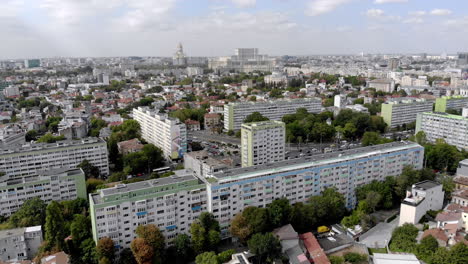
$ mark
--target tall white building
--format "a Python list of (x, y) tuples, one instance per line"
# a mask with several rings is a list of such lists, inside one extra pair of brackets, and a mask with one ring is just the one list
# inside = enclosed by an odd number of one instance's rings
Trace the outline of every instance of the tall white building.
[(147, 107), (139, 107), (134, 109), (133, 110), (133, 118), (140, 124), (142, 137), (149, 143), (153, 144), (162, 150), (166, 158), (173, 159), (177, 159), (182, 158), (187, 151), (187, 134), (186, 125), (177, 119), (169, 118), (167, 114), (158, 113), (158, 112)]
[(0, 215), (4, 216), (8, 216), (20, 209), (23, 203), (30, 199), (39, 198), (47, 203), (54, 201), (73, 200), (79, 198), (87, 198), (86, 184), (84, 172), (80, 169), (72, 168), (62, 168), (37, 172), (37, 175), (13, 179), (0, 179)]
[(417, 117), (415, 134), (422, 130), (426, 135), (426, 137), (429, 142), (435, 143), (437, 139), (443, 139), (448, 144), (456, 146), (459, 149), (463, 149), (468, 150), (468, 118), (466, 117), (444, 113), (434, 112), (427, 112), (423, 113), (419, 113)]
[(43, 241), (41, 225), (29, 227), (19, 228), (4, 230), (0, 230), (0, 262), (13, 261), (7, 263), (15, 263), (15, 261), (29, 260), (33, 259), (38, 251), (40, 246)]
[(339, 94), (334, 96), (334, 106), (338, 108), (342, 108), (346, 106), (346, 95)]
[(76, 168), (83, 160), (87, 160), (92, 164), (97, 167), (102, 175), (109, 175), (109, 170), (107, 144), (104, 140), (97, 138), (87, 138), (79, 140), (59, 141), (55, 143), (30, 143), (20, 146), (11, 146), (0, 148), (0, 171), (6, 173), (0, 179), (11, 179), (29, 176), (33, 176), (37, 175), (39, 171), (44, 170), (66, 168)]
[(400, 226), (406, 223), (415, 224), (419, 223), (420, 219), (425, 215), (427, 211), (432, 210), (437, 211), (443, 208), (444, 193), (442, 189), (442, 184), (427, 180), (427, 181), (420, 182), (413, 185), (411, 191), (408, 191), (406, 197), (401, 204), (399, 224)]
[(317, 98), (303, 98), (299, 99), (288, 99), (276, 100), (261, 102), (253, 102), (231, 103), (224, 105), (224, 130), (239, 130), (243, 122), (247, 116), (254, 112), (258, 112), (271, 120), (275, 120), (280, 121), (284, 115), (296, 113), (297, 109), (304, 108), (311, 113), (319, 113), (321, 110), (321, 99)]
[(154, 224), (160, 229), (170, 244), (172, 239), (178, 234), (189, 233), (190, 225), (202, 212), (207, 211), (206, 199), (207, 201), (206, 187), (201, 180), (194, 177), (191, 171), (185, 170), (178, 170), (175, 175), (169, 177), (127, 184), (120, 184), (112, 188), (102, 189), (97, 193), (89, 195), (92, 227), (93, 238), (96, 242), (103, 237), (108, 237), (114, 240), (116, 249), (129, 248), (132, 240), (136, 237), (135, 230), (139, 225)]
[(173, 57), (173, 65), (180, 66), (186, 65), (187, 64), (187, 60), (183, 50), (183, 47), (181, 43), (180, 42), (177, 46), (177, 50)]
[(242, 124), (241, 129), (241, 159), (242, 167), (246, 167), (268, 163), (273, 163), (285, 160), (285, 124), (280, 121), (264, 121), (262, 122), (258, 122)]

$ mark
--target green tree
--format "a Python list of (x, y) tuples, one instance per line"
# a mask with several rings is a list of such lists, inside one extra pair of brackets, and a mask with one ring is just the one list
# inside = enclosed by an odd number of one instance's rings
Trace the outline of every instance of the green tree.
[(229, 250), (224, 251), (220, 253), (217, 255), (218, 263), (225, 263), (230, 261), (232, 257), (232, 255), (236, 253), (237, 252), (233, 249), (229, 249)]
[(398, 227), (393, 231), (391, 241), (389, 247), (391, 251), (402, 252), (414, 252), (416, 248), (416, 238), (418, 233), (418, 229), (414, 225), (410, 224), (405, 224), (399, 227)]
[(362, 255), (354, 252), (349, 252), (344, 255), (345, 262), (346, 261), (350, 263), (357, 263), (366, 262), (367, 264), (367, 257), (366, 255)]
[(120, 264), (137, 264), (137, 263), (134, 256), (133, 255), (132, 250), (128, 248), (124, 248), (120, 253), (119, 259), (117, 263)]
[(18, 211), (11, 215), (8, 222), (12, 227), (27, 227), (31, 226), (44, 225), (46, 217), (46, 208), (47, 206), (44, 201), (37, 197), (25, 201)]
[(197, 253), (201, 253), (205, 249), (206, 237), (206, 231), (201, 224), (197, 221), (196, 221), (191, 224), (190, 231), (192, 243), (193, 250)]
[(330, 259), (331, 264), (341, 264), (345, 262), (343, 261), (345, 261), (343, 257), (339, 256), (329, 256), (329, 261)]
[(160, 167), (164, 165), (164, 158), (163, 153), (161, 149), (152, 144), (146, 144), (145, 146), (144, 144), (142, 151), (145, 156), (146, 156), (148, 167), (148, 173), (154, 169)]
[(253, 112), (244, 119), (243, 123), (248, 123), (255, 122), (266, 121), (270, 120), (268, 118), (263, 116), (261, 113), (257, 112)]
[(275, 227), (279, 227), (286, 224), (290, 222), (290, 218), (292, 210), (292, 208), (287, 198), (280, 198), (282, 199), (277, 199), (272, 202), (272, 203), (267, 205), (267, 208), (269, 217), (271, 224)]
[(59, 203), (55, 201), (53, 201), (47, 206), (46, 211), (45, 234), (45, 240), (47, 240), (49, 249), (53, 249), (60, 250), (64, 248), (64, 240), (66, 236), (64, 229), (64, 223), (62, 215), (62, 209)]
[(92, 264), (97, 263), (96, 252), (96, 246), (94, 240), (91, 238), (87, 238), (89, 239), (84, 240), (82, 244), (80, 245), (81, 259), (81, 263), (87, 263)]
[(260, 234), (262, 233), (254, 234), (247, 244), (250, 251), (258, 259), (258, 263), (270, 263), (281, 256), (281, 246), (280, 242), (277, 237), (270, 233)]
[(31, 130), (27, 132), (25, 136), (25, 140), (28, 142), (32, 141), (37, 139), (38, 134), (36, 130)]
[(85, 175), (86, 180), (87, 179), (92, 178), (97, 178), (101, 175), (100, 174), (99, 168), (90, 163), (88, 160), (84, 159), (77, 167), (82, 169)]
[(189, 236), (185, 234), (178, 234), (174, 240), (174, 245), (177, 257), (182, 262), (180, 263), (185, 263), (189, 261), (193, 253), (192, 252), (191, 245), (191, 241)]
[(270, 227), (270, 222), (268, 218), (268, 213), (267, 209), (263, 208), (253, 207), (248, 207), (243, 210), (242, 214), (245, 219), (249, 224), (251, 229), (250, 232), (251, 234), (263, 232), (267, 231)]
[(428, 263), (432, 257), (432, 256), (436, 251), (438, 247), (438, 243), (436, 239), (431, 235), (427, 235), (429, 236), (424, 237), (417, 246), (416, 249), (416, 254), (418, 258)]
[(63, 135), (55, 136), (54, 136), (50, 133), (48, 133), (37, 139), (37, 143), (54, 143), (58, 141), (64, 140), (66, 139)]
[(91, 224), (89, 219), (85, 216), (81, 214), (76, 214), (70, 226), (71, 235), (76, 248), (78, 248), (85, 239), (90, 238), (91, 238), (91, 234), (90, 232), (91, 228)]
[(216, 253), (212, 251), (208, 251), (210, 252), (204, 252), (196, 256), (195, 264), (217, 264), (219, 263), (218, 260)]

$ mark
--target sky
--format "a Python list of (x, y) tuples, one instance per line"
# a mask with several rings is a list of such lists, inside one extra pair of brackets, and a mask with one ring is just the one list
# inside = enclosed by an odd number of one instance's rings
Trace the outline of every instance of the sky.
[(185, 53), (189, 56), (224, 56), (233, 54), (233, 49), (241, 47), (257, 47), (262, 54), (279, 55), (356, 54), (361, 52), (370, 53), (451, 53), (468, 50), (468, 0), (463, 0), (0, 0), (0, 58), (34, 58), (63, 56), (70, 57), (145, 56), (172, 56), (179, 41), (183, 44)]

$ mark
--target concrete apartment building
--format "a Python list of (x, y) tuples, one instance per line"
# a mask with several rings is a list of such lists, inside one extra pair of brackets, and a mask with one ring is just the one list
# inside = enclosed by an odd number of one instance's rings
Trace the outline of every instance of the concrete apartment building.
[(154, 224), (161, 230), (169, 243), (178, 233), (188, 233), (191, 223), (198, 217), (201, 212), (207, 211), (207, 203), (206, 186), (188, 170), (178, 170), (176, 174), (169, 177), (127, 184), (120, 184), (112, 188), (102, 189), (95, 193), (89, 195), (93, 238), (96, 242), (103, 237), (109, 237), (114, 240), (116, 249), (129, 248), (132, 240), (136, 237), (135, 230), (139, 225)]
[(317, 98), (302, 98), (300, 99), (288, 99), (276, 100), (261, 102), (253, 102), (231, 103), (224, 105), (224, 128), (226, 131), (231, 130), (239, 130), (246, 117), (254, 112), (258, 112), (271, 120), (275, 120), (280, 121), (284, 115), (296, 113), (296, 110), (300, 108), (304, 108), (311, 113), (319, 113), (321, 110), (321, 99)]
[(20, 209), (23, 203), (28, 200), (37, 197), (47, 203), (54, 201), (73, 200), (77, 198), (87, 198), (86, 185), (84, 172), (80, 169), (72, 168), (61, 168), (38, 172), (36, 176), (31, 176), (6, 180), (0, 178), (0, 215), (4, 216), (8, 216)]
[(418, 169), (422, 168), (424, 149), (418, 144), (406, 142), (396, 142), (387, 144), (367, 147), (334, 153), (323, 154), (244, 168), (218, 171), (197, 179), (191, 170), (176, 171), (176, 176), (117, 186), (113, 188), (99, 190), (97, 194), (90, 194), (90, 207), (94, 240), (107, 236), (114, 240), (118, 248), (127, 248), (135, 236), (134, 231), (138, 225), (155, 224), (162, 230), (169, 243), (177, 234), (188, 233), (190, 224), (204, 211), (211, 212), (220, 223), (223, 238), (229, 236), (228, 227), (232, 218), (248, 206), (264, 207), (275, 199), (285, 197), (293, 203), (306, 201), (310, 196), (317, 195), (327, 187), (336, 187), (345, 197), (348, 208), (354, 208), (356, 201), (354, 191), (356, 187), (376, 180), (384, 180), (387, 176), (400, 174), (405, 165)]
[(266, 71), (272, 72), (276, 65), (276, 59), (259, 53), (257, 48), (237, 48), (234, 55), (227, 57), (222, 57), (210, 58), (208, 61), (208, 68), (215, 70), (229, 71), (233, 70), (239, 72)]
[(427, 112), (431, 112), (433, 109), (434, 101), (427, 101), (426, 99), (412, 98), (399, 98), (390, 100), (382, 104), (381, 109), (381, 115), (388, 127), (393, 128), (416, 121), (417, 115), (418, 113)]
[(163, 151), (165, 157), (169, 159), (180, 159), (187, 151), (187, 132), (186, 125), (177, 119), (169, 118), (167, 114), (158, 113), (158, 112), (147, 107), (139, 107), (134, 109), (133, 110), (133, 118), (140, 124), (142, 137), (149, 143), (153, 144), (158, 147)]
[(241, 161), (242, 167), (246, 167), (268, 163), (273, 163), (285, 160), (285, 123), (278, 121), (264, 121), (244, 124), (241, 127)]
[(432, 210), (436, 211), (442, 209), (443, 205), (444, 193), (442, 189), (442, 184), (431, 181), (426, 180), (412, 185), (411, 191), (408, 191), (406, 197), (401, 204), (399, 224), (400, 226), (406, 223), (417, 224), (427, 211)]
[(20, 228), (4, 230), (0, 230), (0, 261), (16, 261), (29, 260), (33, 259), (37, 252), (40, 246), (43, 241), (42, 232), (41, 226), (34, 226), (30, 227)]
[(368, 81), (367, 86), (369, 88), (374, 88), (377, 90), (375, 91), (380, 91), (389, 93), (393, 92), (395, 85), (395, 81), (392, 79), (374, 79), (376, 80), (372, 80)]
[(417, 115), (416, 128), (415, 132), (416, 134), (420, 131), (424, 132), (428, 141), (434, 143), (438, 139), (443, 139), (447, 143), (455, 146), (460, 149), (468, 150), (468, 118), (466, 117), (444, 113), (437, 113), (428, 112), (424, 113), (420, 113)]
[(424, 148), (417, 144), (408, 142), (396, 142), (385, 144), (360, 148), (339, 152), (308, 156), (280, 162), (218, 172), (210, 175), (207, 184), (208, 203), (209, 209), (220, 223), (222, 235), (227, 236), (227, 232), (230, 221), (234, 216), (248, 206), (264, 207), (276, 199), (286, 197), (291, 203), (304, 202), (311, 196), (318, 195), (327, 187), (334, 187), (345, 196), (347, 208), (352, 208), (356, 205), (355, 188), (375, 180), (382, 181), (388, 176), (399, 175), (405, 166), (410, 166), (416, 169), (421, 169), (423, 164)]
[(37, 175), (38, 171), (43, 170), (65, 168), (76, 168), (83, 160), (87, 160), (92, 164), (97, 167), (102, 175), (109, 175), (109, 170), (107, 144), (104, 140), (97, 138), (87, 138), (79, 140), (59, 141), (55, 143), (29, 143), (21, 146), (19, 145), (0, 148), (0, 171), (5, 173), (8, 178), (14, 178)]
[(219, 171), (227, 169), (231, 167), (231, 164), (225, 160), (216, 159), (216, 158), (209, 154), (209, 152), (205, 150), (199, 151), (194, 151), (187, 153), (184, 157), (184, 169), (190, 169), (194, 172), (197, 177), (206, 177), (206, 175)]
[(468, 106), (468, 97), (456, 96), (442, 96), (441, 98), (437, 98), (435, 104), (435, 112), (445, 112), (449, 109), (460, 110), (463, 108)]

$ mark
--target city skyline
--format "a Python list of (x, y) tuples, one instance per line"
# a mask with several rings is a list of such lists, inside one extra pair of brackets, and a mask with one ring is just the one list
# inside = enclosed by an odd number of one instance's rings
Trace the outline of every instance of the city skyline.
[(0, 33), (5, 37), (0, 48), (0, 59), (51, 57), (70, 57), (173, 56), (177, 43), (182, 42), (187, 56), (231, 56), (235, 47), (258, 47), (263, 54), (276, 55), (302, 55), (380, 53), (454, 53), (465, 50), (463, 44), (467, 42), (468, 15), (462, 10), (467, 10), (468, 3), (454, 0), (445, 1), (401, 0), (210, 0), (193, 1), (173, 0), (144, 1), (114, 0), (110, 1), (90, 0), (81, 1), (69, 0), (6, 0), (0, 12)]

